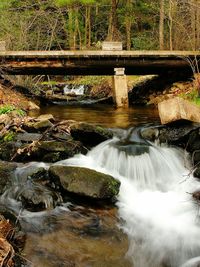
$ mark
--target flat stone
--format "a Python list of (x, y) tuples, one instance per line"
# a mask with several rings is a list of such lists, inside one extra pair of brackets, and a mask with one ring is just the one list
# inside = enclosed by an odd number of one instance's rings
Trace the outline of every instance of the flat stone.
[(177, 97), (163, 101), (158, 104), (158, 108), (160, 119), (162, 124), (165, 124), (181, 120), (185, 120), (195, 122), (200, 122), (200, 107), (188, 101), (178, 97)]
[(43, 134), (31, 133), (20, 133), (16, 135), (16, 140), (17, 140), (25, 142), (37, 141), (41, 139), (42, 135)]
[(52, 114), (43, 114), (39, 116), (34, 120), (39, 121), (45, 121), (43, 120), (55, 121), (55, 120)]

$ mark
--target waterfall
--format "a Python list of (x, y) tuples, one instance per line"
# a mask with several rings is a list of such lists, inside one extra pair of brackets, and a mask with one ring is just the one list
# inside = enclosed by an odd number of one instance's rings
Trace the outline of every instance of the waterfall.
[(128, 149), (137, 145), (134, 142), (127, 147), (120, 144), (120, 139), (115, 137), (114, 139), (102, 143), (90, 151), (86, 156), (78, 155), (73, 158), (59, 162), (59, 164), (76, 165), (86, 167), (112, 175), (121, 181), (121, 186), (117, 204), (119, 209), (119, 215), (122, 220), (120, 227), (127, 233), (129, 240), (129, 249), (126, 256), (132, 261), (134, 267), (197, 267), (200, 261), (200, 233), (199, 206), (192, 197), (192, 193), (200, 189), (200, 184), (189, 172), (185, 165), (186, 163), (183, 157), (183, 151), (175, 148), (161, 147), (154, 145), (148, 145), (148, 150), (142, 148), (141, 153), (134, 153), (135, 149)]
[(69, 85), (67, 84), (64, 88), (63, 90), (65, 95), (73, 94), (74, 95), (83, 95), (85, 90), (85, 86), (83, 85), (76, 85), (72, 86), (74, 85)]

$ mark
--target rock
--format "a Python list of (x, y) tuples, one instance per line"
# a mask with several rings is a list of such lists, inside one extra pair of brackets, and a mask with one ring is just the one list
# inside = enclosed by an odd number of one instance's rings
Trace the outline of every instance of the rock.
[(27, 182), (22, 185), (16, 191), (16, 186), (15, 189), (17, 197), (17, 200), (21, 200), (25, 209), (33, 211), (36, 211), (55, 208), (58, 204), (62, 202), (62, 198), (61, 197), (58, 193), (51, 189), (41, 184), (28, 179)]
[(40, 130), (52, 127), (53, 125), (49, 120), (43, 119), (45, 120), (40, 120), (33, 123), (32, 122), (32, 127), (37, 130)]
[(43, 114), (41, 115), (34, 120), (39, 121), (45, 121), (43, 120), (55, 121), (55, 120), (52, 114)]
[(28, 108), (26, 109), (31, 110), (39, 110), (40, 108), (38, 105), (31, 101), (28, 101)]
[(192, 157), (193, 155), (193, 162), (195, 166), (199, 161), (200, 163), (200, 150), (196, 150), (195, 152), (194, 150)]
[(187, 151), (192, 152), (197, 151), (195, 150), (200, 150), (200, 125), (199, 128), (195, 129), (197, 130), (192, 131), (189, 137), (189, 139), (187, 145)]
[(16, 163), (12, 163), (0, 161), (0, 195), (4, 193), (4, 191), (12, 185), (12, 180), (14, 176), (14, 172), (17, 167), (17, 165)]
[(165, 126), (157, 128), (154, 128), (159, 130), (158, 137), (159, 141), (162, 143), (166, 143), (179, 146), (185, 148), (187, 147), (187, 151), (188, 149), (188, 140), (189, 140), (192, 133), (197, 130), (198, 131), (200, 124), (194, 123), (184, 122), (186, 123), (180, 123), (175, 125)]
[(31, 120), (31, 119), (24, 122), (23, 128), (27, 131), (30, 132), (40, 131), (44, 131), (44, 130), (53, 126), (53, 123), (49, 120), (53, 120), (53, 116), (48, 115), (46, 116), (42, 116)]
[(72, 140), (68, 141), (56, 141), (53, 140), (49, 141), (44, 141), (36, 142), (30, 149), (30, 145), (27, 145), (23, 147), (23, 151), (15, 158), (19, 161), (26, 160), (32, 160), (48, 162), (54, 162), (68, 158), (73, 156), (76, 154), (80, 153), (84, 153), (84, 155), (87, 151), (81, 144), (80, 142)]
[(152, 142), (156, 140), (158, 137), (159, 133), (159, 129), (155, 127), (148, 127), (150, 128), (146, 128), (142, 129), (140, 133), (142, 138), (146, 140), (152, 141)]
[(90, 124), (82, 122), (78, 123), (73, 123), (71, 126), (70, 130), (71, 134), (74, 139), (82, 142), (84, 146), (95, 146), (102, 142), (111, 138), (112, 138), (113, 134), (110, 130), (100, 127), (102, 126), (97, 126)]
[(94, 170), (89, 169), (80, 167), (73, 167), (67, 166), (55, 165), (50, 167), (49, 172), (50, 177), (55, 180), (55, 184), (60, 183), (63, 188), (68, 191), (72, 193), (97, 199), (109, 199), (117, 195), (119, 191), (120, 182), (113, 178), (112, 176), (101, 173)]
[(42, 267), (46, 266), (73, 267), (77, 266), (82, 267), (131, 267), (132, 263), (128, 260), (126, 256), (128, 249), (128, 237), (119, 226), (118, 228), (119, 222), (117, 211), (117, 209), (110, 207), (106, 209), (88, 209), (88, 207), (78, 206), (68, 212), (64, 211), (60, 212), (53, 216), (51, 215), (42, 216), (42, 220), (37, 220), (37, 227), (32, 226), (29, 232), (38, 231), (37, 234), (28, 234), (23, 252), (26, 256), (26, 259), (34, 266)]
[(1, 114), (0, 117), (0, 124), (2, 124), (6, 125), (11, 124), (13, 120), (12, 117), (7, 114)]
[(15, 154), (17, 150), (21, 145), (22, 144), (15, 142), (11, 141), (9, 142), (4, 142), (0, 143), (0, 160), (6, 161), (10, 161)]
[(20, 133), (16, 135), (15, 138), (16, 140), (24, 142), (28, 142), (37, 141), (41, 139), (42, 138), (42, 134), (34, 133)]
[(200, 178), (200, 166), (198, 166), (195, 170), (193, 174), (195, 176), (193, 177)]
[(199, 122), (200, 124), (200, 107), (188, 101), (178, 97), (174, 97), (174, 98), (163, 101), (158, 104), (158, 108), (159, 114), (161, 121), (162, 124), (165, 124), (180, 120), (186, 120), (194, 122)]

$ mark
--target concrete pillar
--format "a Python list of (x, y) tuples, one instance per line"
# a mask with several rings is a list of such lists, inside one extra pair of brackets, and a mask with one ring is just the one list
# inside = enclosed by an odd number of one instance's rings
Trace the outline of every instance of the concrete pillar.
[(4, 41), (0, 41), (0, 51), (5, 51), (6, 49), (6, 42)]
[(125, 69), (123, 68), (114, 68), (115, 74), (113, 78), (113, 99), (115, 103), (116, 107), (128, 107), (128, 91), (126, 75), (124, 73)]

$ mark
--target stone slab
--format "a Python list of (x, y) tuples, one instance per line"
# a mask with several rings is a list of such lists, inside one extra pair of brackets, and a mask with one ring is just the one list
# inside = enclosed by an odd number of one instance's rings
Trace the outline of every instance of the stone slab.
[(158, 108), (160, 119), (162, 124), (165, 124), (181, 120), (185, 120), (200, 123), (200, 107), (190, 102), (179, 97), (174, 97), (174, 98), (163, 101), (158, 104)]
[(111, 42), (105, 41), (103, 42), (102, 43), (102, 50), (113, 51), (119, 51), (123, 50), (122, 43), (123, 42)]

